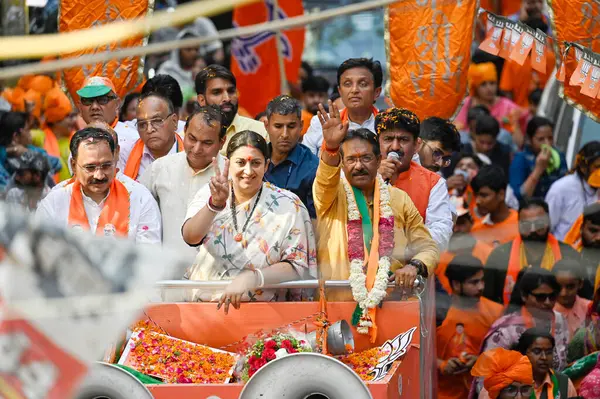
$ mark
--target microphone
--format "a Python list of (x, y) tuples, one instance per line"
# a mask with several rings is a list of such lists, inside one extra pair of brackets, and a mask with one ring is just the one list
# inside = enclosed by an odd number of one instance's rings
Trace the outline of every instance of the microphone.
[[(404, 156), (404, 153), (402, 151), (400, 156), (398, 152), (394, 151), (390, 151), (387, 156), (388, 161), (389, 160), (393, 160), (400, 161), (401, 157), (401, 156)], [(390, 184), (390, 179), (386, 179), (385, 182), (386, 184)]]

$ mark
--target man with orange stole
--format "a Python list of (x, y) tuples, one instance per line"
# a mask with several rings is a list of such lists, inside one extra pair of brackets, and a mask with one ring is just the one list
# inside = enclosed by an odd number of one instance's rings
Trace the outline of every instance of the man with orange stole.
[(337, 107), (329, 101), (330, 116), (321, 104), (318, 116), (322, 124), (324, 142), (313, 188), (313, 194), (318, 223), (318, 264), (325, 280), (350, 280), (352, 292), (329, 291), (328, 300), (356, 300), (358, 304), (352, 320), (360, 334), (369, 334), (372, 342), (377, 338), (376, 309), (385, 296), (390, 272), (394, 274), (396, 284), (403, 289), (412, 289), (417, 275), (426, 276), (433, 273), (439, 254), (437, 246), (423, 223), (423, 219), (406, 193), (385, 183), (377, 171), (381, 162), (381, 154), (376, 134), (366, 129), (348, 130), (348, 122), (343, 122)]
[(161, 217), (157, 203), (145, 187), (132, 181), (128, 182), (114, 178), (117, 172), (115, 154), (117, 148), (113, 136), (105, 130), (89, 127), (77, 132), (71, 140), (70, 147), (72, 155), (71, 165), (74, 172), (74, 178), (66, 184), (53, 190), (40, 202), (36, 215), (39, 219), (56, 225), (93, 231), (98, 235), (127, 237), (137, 243), (161, 244)]

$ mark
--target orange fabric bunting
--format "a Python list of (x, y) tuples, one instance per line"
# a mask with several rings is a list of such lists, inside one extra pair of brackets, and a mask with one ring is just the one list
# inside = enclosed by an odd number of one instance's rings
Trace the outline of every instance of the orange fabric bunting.
[(17, 83), (17, 87), (19, 87), (26, 91), (30, 89), (31, 82), (35, 76), (36, 75), (25, 75), (20, 78)]
[(66, 118), (69, 114), (73, 112), (73, 107), (68, 97), (58, 88), (54, 88), (47, 93), (44, 100), (44, 111), (45, 121), (48, 123), (55, 123), (61, 121)]
[(532, 367), (528, 358), (520, 353), (515, 351), (508, 350), (501, 348), (496, 348), (485, 352), (480, 355), (470, 373), (475, 377), (484, 377), (483, 384), (491, 399), (496, 399), (501, 390), (515, 382), (526, 384), (533, 385)]
[(497, 82), (498, 80), (498, 76), (496, 68), (494, 64), (490, 62), (485, 62), (487, 63), (473, 64), (470, 65), (468, 71), (468, 82), (470, 94), (473, 96), (475, 94), (475, 90), (483, 83), (488, 81)]

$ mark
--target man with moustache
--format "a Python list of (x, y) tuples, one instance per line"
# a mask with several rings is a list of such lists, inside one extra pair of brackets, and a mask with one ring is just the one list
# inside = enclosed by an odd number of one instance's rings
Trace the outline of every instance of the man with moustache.
[(271, 155), (265, 179), (278, 187), (291, 191), (298, 196), (307, 208), (311, 219), (316, 219), (316, 215), (312, 195), (312, 188), (318, 165), (318, 159), (309, 149), (299, 142), (303, 124), (301, 117), (301, 105), (297, 100), (287, 95), (281, 95), (272, 100), (267, 107), (267, 120), (265, 124), (271, 142), (269, 144)]
[(176, 133), (178, 120), (178, 115), (169, 99), (157, 93), (148, 93), (141, 96), (137, 109), (137, 126), (140, 137), (137, 141), (121, 147), (120, 167), (126, 176), (138, 181), (145, 171), (155, 160), (167, 155), (184, 151), (183, 141), (180, 136)]
[(202, 106), (211, 105), (215, 105), (219, 107), (223, 115), (222, 123), (226, 128), (226, 136), (225, 143), (221, 150), (221, 154), (225, 156), (228, 143), (230, 139), (235, 133), (247, 130), (253, 131), (261, 135), (268, 141), (268, 136), (264, 124), (258, 121), (242, 116), (238, 114), (238, 95), (236, 85), (236, 78), (228, 69), (220, 65), (213, 64), (204, 68), (196, 75), (195, 85), (198, 103)]
[[(375, 118), (375, 124), (381, 150), (382, 159), (379, 171), (384, 180), (406, 192), (413, 201), (431, 234), (441, 251), (445, 250), (452, 235), (453, 225), (453, 207), (450, 203), (447, 185), (443, 178), (412, 160), (417, 151), (420, 128), (419, 118), (409, 110), (394, 107), (378, 114)], [(391, 152), (397, 154), (398, 158), (388, 157)]]
[(116, 92), (115, 86), (110, 79), (100, 76), (91, 76), (86, 79), (81, 89), (77, 91), (79, 97), (78, 106), (82, 117), (87, 125), (93, 121), (99, 121), (107, 123), (110, 127), (116, 131), (119, 137), (119, 143), (122, 147), (128, 143), (136, 141), (139, 137), (138, 132), (126, 123), (120, 122), (118, 118), (119, 112), (121, 105), (121, 101)]
[(77, 132), (71, 140), (70, 145), (72, 156), (71, 164), (74, 172), (74, 177), (69, 183), (53, 190), (40, 202), (36, 215), (41, 220), (61, 226), (93, 231), (98, 235), (127, 237), (137, 243), (152, 244), (160, 243), (161, 233), (161, 225), (160, 212), (155, 200), (145, 187), (134, 182), (129, 183), (115, 177), (117, 173), (115, 156), (117, 146), (112, 135), (104, 130), (88, 127)]
[(518, 220), (519, 236), (511, 241), (494, 249), (488, 258), (485, 268), (485, 286), (484, 297), (500, 303), (507, 304), (521, 269), (530, 267), (551, 270), (556, 262), (562, 259), (579, 259), (576, 251), (568, 245), (558, 241), (550, 232), (550, 221), (547, 203), (540, 199), (533, 198), (522, 201), (519, 211)]
[(181, 234), (181, 230), (189, 204), (199, 189), (208, 183), (214, 172), (212, 161), (216, 158), (220, 169), (224, 169), (225, 157), (218, 153), (225, 141), (225, 130), (220, 122), (222, 117), (218, 106), (205, 106), (197, 109), (188, 117), (185, 128), (185, 135), (183, 141), (184, 152), (167, 155), (153, 162), (140, 179), (141, 183), (148, 188), (158, 203), (161, 211), (163, 227), (162, 241), (164, 246), (170, 247), (193, 256), (198, 251), (184, 242)]
[[(361, 58), (352, 58), (345, 61), (337, 68), (337, 81), (342, 102), (345, 107), (340, 113), (341, 121), (348, 124), (349, 131), (361, 128), (368, 129), (375, 134), (375, 117), (379, 111), (373, 106), (382, 91), (383, 72), (381, 64), (373, 59)], [(323, 130), (317, 114), (310, 122), (310, 126), (303, 138), (303, 142), (317, 157), (322, 150), (323, 138)]]

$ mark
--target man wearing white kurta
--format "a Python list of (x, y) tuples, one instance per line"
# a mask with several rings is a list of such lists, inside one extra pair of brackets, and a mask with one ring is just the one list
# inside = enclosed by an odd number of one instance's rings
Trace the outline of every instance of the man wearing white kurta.
[(162, 214), (163, 234), (162, 241), (164, 246), (172, 248), (181, 253), (189, 253), (191, 257), (196, 255), (197, 251), (184, 242), (181, 232), (187, 209), (189, 204), (199, 189), (206, 185), (214, 174), (212, 160), (216, 157), (220, 170), (224, 168), (225, 157), (218, 153), (225, 140), (225, 136), (221, 123), (221, 117), (218, 109), (210, 106), (200, 108), (189, 117), (183, 144), (185, 152), (168, 155), (155, 161), (141, 177), (140, 182), (148, 188), (158, 203)]
[(36, 215), (39, 220), (49, 222), (62, 227), (75, 227), (96, 232), (96, 234), (110, 236), (114, 235), (126, 237), (138, 243), (154, 244), (160, 243), (161, 233), (161, 218), (157, 203), (145, 187), (129, 179), (116, 179), (115, 155), (116, 147), (113, 137), (105, 131), (97, 128), (86, 128), (76, 133), (71, 142), (72, 164), (75, 175), (72, 181), (51, 191), (39, 205)]

